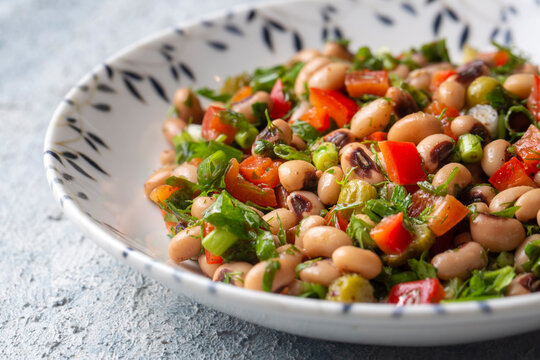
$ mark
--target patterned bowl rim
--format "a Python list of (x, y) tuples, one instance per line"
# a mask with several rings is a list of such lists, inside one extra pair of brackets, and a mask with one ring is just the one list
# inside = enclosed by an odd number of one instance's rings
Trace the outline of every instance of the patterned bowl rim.
[[(224, 299), (257, 306), (268, 306), (285, 310), (301, 315), (315, 315), (333, 317), (337, 314), (367, 318), (400, 318), (403, 314), (408, 318), (424, 319), (436, 315), (454, 315), (487, 314), (517, 311), (522, 312), (540, 305), (540, 293), (523, 296), (489, 299), (488, 300), (405, 306), (377, 303), (357, 303), (349, 304), (288, 296), (245, 289), (221, 283), (216, 283), (204, 276), (155, 260), (148, 255), (129, 247), (110, 232), (103, 229), (74, 201), (64, 201), (70, 197), (64, 189), (70, 186), (55, 183), (54, 197), (63, 207), (64, 213), (94, 241), (108, 252), (133, 267), (158, 280), (163, 276), (171, 276), (182, 288), (181, 294), (190, 297), (190, 288), (198, 289), (200, 294), (205, 290), (209, 295), (218, 296)], [(126, 57), (139, 48), (157, 41), (172, 33), (177, 28), (187, 29), (201, 26), (201, 22), (220, 19), (231, 13), (246, 12), (253, 9), (261, 9), (278, 5), (286, 6), (297, 3), (323, 3), (324, 0), (275, 0), (262, 4), (242, 4), (185, 21), (146, 36), (117, 52), (104, 61), (108, 64), (112, 64)], [(55, 123), (68, 105), (63, 101), (56, 109), (47, 129), (44, 144), (44, 152), (50, 149), (55, 137)], [(64, 98), (72, 98), (80, 91), (79, 86), (91, 83), (93, 74), (104, 67), (99, 63), (80, 79), (69, 91)], [(47, 179), (52, 188), (54, 175), (47, 169), (53, 164), (49, 156), (43, 156)]]

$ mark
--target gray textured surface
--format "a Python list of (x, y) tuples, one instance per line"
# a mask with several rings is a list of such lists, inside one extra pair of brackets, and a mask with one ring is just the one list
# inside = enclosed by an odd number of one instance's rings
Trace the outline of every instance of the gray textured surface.
[(132, 0), (77, 2), (69, 1), (5, 0), (0, 3), (0, 153), (0, 295), (0, 358), (158, 358), (169, 357), (194, 358), (402, 358), (538, 358), (540, 354), (538, 343), (540, 332), (484, 343), (432, 349), (364, 346), (317, 341), (265, 329), (216, 312), (173, 293), (154, 281), (121, 264), (83, 236), (64, 216), (49, 191), (42, 170), (42, 141), (49, 118), (64, 93), (92, 66), (119, 49), (147, 34), (206, 12), (244, 2), (231, 0), (192, 0), (149, 2)]

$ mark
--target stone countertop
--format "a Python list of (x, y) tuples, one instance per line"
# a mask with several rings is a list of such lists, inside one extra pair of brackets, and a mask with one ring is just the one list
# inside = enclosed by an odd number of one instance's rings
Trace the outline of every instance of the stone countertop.
[(42, 166), (42, 148), (45, 131), (53, 110), (70, 87), (93, 66), (123, 47), (152, 32), (215, 10), (247, 2), (238, 0), (192, 0), (151, 2), (139, 0), (96, 1), (78, 2), (63, 0), (40, 1), (36, 0), (0, 1), (0, 116), (2, 127), (0, 134), (0, 251), (2, 258), (0, 265), (0, 305), (0, 357), (25, 359), (46, 358), (223, 358), (274, 358), (278, 359), (353, 358), (495, 358), (538, 358), (540, 331), (504, 339), (474, 344), (434, 348), (401, 348), (355, 345), (321, 341), (290, 335), (253, 325), (207, 308), (173, 292), (153, 280), (122, 264), (81, 234), (63, 215), (48, 189)]

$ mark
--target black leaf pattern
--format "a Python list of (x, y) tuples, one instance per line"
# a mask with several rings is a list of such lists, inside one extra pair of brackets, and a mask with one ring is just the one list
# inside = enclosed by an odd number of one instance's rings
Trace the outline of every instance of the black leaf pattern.
[(206, 27), (213, 27), (214, 25), (214, 23), (210, 21), (206, 20), (204, 21), (202, 21), (201, 24)]
[(72, 123), (72, 124), (77, 122), (77, 120), (75, 118), (71, 117), (67, 117), (66, 120), (68, 123)]
[(171, 60), (172, 62), (173, 58), (170, 54), (165, 51), (161, 50), (163, 51), (160, 51), (160, 53), (166, 60), (170, 62)]
[(416, 9), (409, 3), (405, 2), (401, 4), (401, 7), (407, 12), (412, 15), (417, 15)]
[(507, 29), (505, 35), (505, 45), (510, 45), (512, 43), (513, 39), (513, 35), (510, 29)]
[(71, 106), (75, 105), (75, 103), (70, 99), (66, 99), (68, 98), (64, 99), (65, 102)]
[(458, 16), (455, 12), (455, 11), (448, 7), (446, 7), (445, 10), (446, 14), (448, 14), (448, 15), (454, 22), (458, 22), (459, 20)]
[(83, 85), (79, 86), (79, 89), (84, 92), (87, 92), (89, 89), (90, 88), (86, 85)]
[(325, 28), (324, 26), (322, 30), (321, 37), (323, 42), (326, 42), (328, 38), (328, 29), (325, 25)]
[(111, 93), (115, 93), (115, 90), (111, 87), (108, 85), (101, 83), (97, 85), (96, 89), (102, 92)]
[(98, 136), (91, 132), (87, 132), (88, 137), (100, 145), (107, 149), (109, 149), (109, 148), (105, 142)]
[(140, 75), (132, 71), (125, 70), (124, 72), (123, 70), (123, 74), (130, 78), (134, 79), (135, 80), (139, 81), (143, 80), (143, 76)]
[(175, 49), (174, 46), (166, 43), (162, 45), (165, 50), (169, 51), (173, 51)]
[(71, 159), (67, 159), (67, 161), (73, 168), (86, 177), (92, 180), (96, 181), (96, 179), (89, 174), (82, 168), (76, 163), (72, 160)]
[(296, 51), (299, 51), (303, 49), (303, 42), (301, 37), (299, 33), (295, 31), (294, 33), (293, 31), (293, 40), (294, 46)]
[[(109, 112), (111, 110), (110, 105), (102, 103), (98, 103), (90, 105), (93, 107), (97, 110), (104, 112)], [(80, 133), (80, 130), (79, 131)]]
[(171, 64), (170, 69), (171, 74), (175, 80), (176, 81), (178, 82), (179, 80), (179, 76), (178, 71), (177, 71), (175, 66)]
[[(72, 124), (67, 125), (74, 130), (79, 133), (82, 133), (82, 130), (78, 127)], [(97, 104), (100, 105), (104, 105), (102, 104)]]
[(244, 35), (244, 32), (234, 24), (226, 24), (224, 27), (226, 31), (227, 31), (235, 35), (242, 36)]
[(502, 23), (505, 23), (507, 20), (506, 12), (503, 10), (505, 9), (501, 10), (500, 18)]
[(102, 173), (108, 176), (109, 174), (104, 170), (93, 160), (86, 155), (80, 152), (78, 154), (88, 163), (97, 170)]
[(345, 36), (343, 36), (343, 32), (341, 30), (338, 26), (335, 26), (334, 29), (334, 35), (337, 39), (341, 39)]
[(67, 173), (63, 173), (62, 176), (66, 181), (71, 181), (75, 178), (73, 176)]
[(330, 17), (325, 11), (321, 11), (321, 15), (324, 22), (328, 22), (330, 21)]
[(68, 151), (64, 151), (63, 153), (62, 151), (62, 156), (66, 157), (64, 158), (73, 159), (77, 159), (78, 157), (78, 155), (74, 153)]
[(124, 77), (124, 83), (126, 87), (135, 98), (144, 103), (145, 103), (145, 100), (144, 99), (136, 88), (133, 84), (129, 79), (128, 77)]
[(53, 157), (54, 158), (63, 165), (63, 161), (62, 160), (58, 154), (51, 150), (46, 150), (45, 152), (44, 150), (44, 155), (47, 154)]
[(337, 10), (333, 5), (329, 4), (326, 6), (326, 10), (327, 10), (332, 13), (336, 13), (337, 11)]
[(84, 136), (84, 139), (89, 146), (92, 147), (93, 150), (97, 152), (99, 152), (99, 151), (96, 145), (86, 136)]
[(268, 18), (267, 23), (274, 28), (279, 31), (284, 32), (286, 31), (286, 28), (282, 25), (276, 21), (274, 20), (269, 19)]
[(516, 8), (514, 6), (510, 5), (509, 4), (508, 9), (512, 14), (517, 14), (518, 12)]
[(254, 20), (254, 19), (256, 15), (256, 11), (255, 10), (251, 10), (247, 12), (246, 20), (248, 23)]
[(434, 36), (436, 36), (440, 33), (439, 32), (442, 22), (443, 17), (441, 12), (438, 12), (434, 19), (433, 24), (433, 32)]
[(185, 35), (184, 34), (184, 30), (181, 28), (175, 28), (174, 30), (176, 34), (180, 35), (181, 36)]
[(465, 25), (461, 33), (460, 39), (459, 42), (459, 47), (461, 50), (466, 43), (467, 43), (469, 36), (469, 34), (470, 30), (469, 25)]
[(79, 192), (78, 191), (77, 196), (80, 198), (84, 200), (88, 200), (88, 196), (84, 193), (83, 192)]
[(184, 74), (193, 81), (195, 81), (195, 77), (193, 72), (190, 67), (188, 67), (185, 63), (181, 62), (178, 63), (179, 67)]
[(166, 102), (169, 103), (169, 100), (167, 95), (163, 87), (156, 79), (151, 76), (149, 76), (149, 80), (157, 94)]
[(434, 2), (437, 0), (426, 0), (426, 4), (429, 4)]
[(104, 67), (108, 78), (111, 79), (112, 79), (114, 75), (114, 71), (113, 71), (112, 67), (111, 67), (107, 64), (103, 64)]
[(262, 37), (264, 42), (270, 51), (274, 51), (273, 43), (270, 30), (268, 26), (264, 25), (262, 29)]
[(490, 36), (490, 40), (494, 41), (493, 40), (495, 39), (499, 32), (499, 28), (497, 27), (495, 27), (491, 33)]
[(207, 44), (213, 48), (219, 51), (223, 51), (227, 50), (228, 46), (224, 43), (219, 41), (214, 41), (210, 40), (206, 42), (208, 43)]
[(394, 21), (393, 19), (386, 15), (378, 13), (375, 14), (375, 15), (378, 20), (383, 24), (389, 26), (393, 25)]

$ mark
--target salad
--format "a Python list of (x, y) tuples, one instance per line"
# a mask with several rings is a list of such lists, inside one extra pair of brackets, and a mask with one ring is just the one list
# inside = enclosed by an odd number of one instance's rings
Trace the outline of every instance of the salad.
[[(540, 79), (537, 68), (513, 50), (494, 43), (494, 50), (486, 53), (466, 47), (462, 66), (452, 64), (443, 39), (398, 54), (361, 47), (355, 53), (349, 52), (347, 40), (328, 42), (322, 50), (301, 50), (288, 63), (227, 78), (220, 90), (180, 88), (176, 91), (169, 118), (163, 123), (163, 132), (171, 147), (161, 153), (161, 166), (144, 184), (145, 194), (159, 207), (170, 235), (169, 256), (174, 263), (197, 259), (202, 273), (215, 281), (248, 289), (341, 302), (378, 302), (402, 305), (474, 300), (528, 294), (540, 289)], [(198, 96), (209, 98), (212, 103), (204, 110)]]

